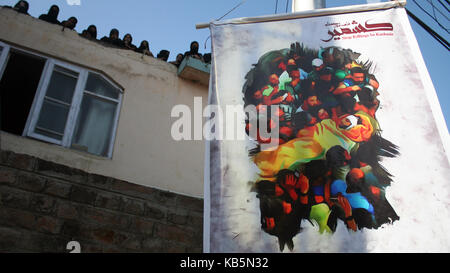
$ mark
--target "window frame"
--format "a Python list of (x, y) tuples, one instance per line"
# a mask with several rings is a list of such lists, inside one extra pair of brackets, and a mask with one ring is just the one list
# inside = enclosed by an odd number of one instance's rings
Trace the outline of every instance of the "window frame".
[(2, 47), (2, 50), (0, 54), (0, 80), (2, 79), (5, 68), (8, 61), (9, 57), (10, 46), (0, 41), (0, 47)]
[[(6, 52), (2, 51), (0, 58), (0, 81), (2, 78), (5, 70), (9, 61), (11, 53), (16, 53), (29, 56), (31, 58), (40, 59), (44, 61), (45, 63), (41, 73), (40, 79), (37, 88), (35, 92), (35, 96), (32, 103), (24, 129), (21, 136), (27, 137), (26, 136), (27, 129), (29, 125), (30, 115), (32, 112), (35, 105), (36, 98), (36, 94), (37, 94), (39, 89), (42, 84), (44, 77), (44, 73), (48, 65), (49, 58), (45, 56), (25, 50), (15, 47), (9, 45), (0, 41), (0, 45), (7, 48)], [(6, 56), (2, 55), (6, 53)]]
[[(83, 72), (81, 68), (71, 65), (52, 59), (48, 59), (47, 63), (42, 75), (40, 85), (36, 92), (34, 103), (34, 108), (30, 112), (29, 119), (30, 121), (26, 127), (26, 136), (41, 140), (66, 147), (69, 147), (69, 140), (72, 138), (71, 133), (71, 127), (74, 117), (78, 112), (76, 108), (78, 105), (77, 94), (80, 90), (82, 82)], [(50, 82), (52, 76), (57, 66), (78, 73), (77, 81), (66, 121), (64, 132), (61, 141), (35, 132), (42, 108)]]
[[(7, 65), (10, 53), (12, 51), (22, 54), (30, 55), (30, 57), (35, 57), (45, 59), (45, 64), (41, 74), (40, 79), (30, 111), (24, 129), (22, 136), (27, 137), (62, 146), (74, 150), (71, 146), (75, 128), (83, 97), (86, 92), (89, 96), (115, 103), (116, 107), (113, 119), (113, 127), (109, 144), (107, 155), (99, 155), (87, 152), (85, 153), (104, 158), (112, 158), (117, 131), (123, 96), (123, 89), (102, 73), (50, 57), (11, 46), (0, 41), (0, 45), (3, 49), (0, 55), (0, 81)], [(68, 114), (62, 139), (58, 140), (35, 132), (36, 126), (39, 118), (50, 81), (56, 66), (78, 73), (76, 84)], [(95, 74), (103, 79), (118, 91), (118, 98), (116, 99), (94, 93), (86, 90), (87, 80), (90, 73)]]
[[(70, 147), (72, 144), (72, 140), (77, 120), (81, 106), (82, 100), (85, 95), (93, 97), (104, 101), (116, 103), (116, 108), (115, 108), (113, 128), (112, 127), (111, 138), (109, 144), (107, 157), (111, 158), (112, 156), (116, 135), (117, 132), (119, 115), (121, 107), (123, 92), (124, 91), (106, 77), (101, 74), (97, 72), (91, 71), (87, 71), (84, 82), (82, 93), (79, 97), (78, 112), (73, 122), (73, 125), (71, 137), (69, 145)], [(109, 97), (97, 94), (93, 92), (86, 89), (89, 74), (94, 74), (100, 77), (112, 86), (118, 91), (118, 98), (116, 99)]]

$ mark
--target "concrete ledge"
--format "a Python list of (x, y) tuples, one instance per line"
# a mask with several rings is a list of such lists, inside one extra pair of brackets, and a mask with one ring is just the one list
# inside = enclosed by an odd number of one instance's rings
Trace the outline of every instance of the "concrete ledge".
[(197, 59), (189, 57), (186, 57), (179, 66), (178, 71), (178, 76), (182, 78), (196, 82), (201, 84), (207, 86), (209, 85), (210, 71), (210, 64), (205, 63)]

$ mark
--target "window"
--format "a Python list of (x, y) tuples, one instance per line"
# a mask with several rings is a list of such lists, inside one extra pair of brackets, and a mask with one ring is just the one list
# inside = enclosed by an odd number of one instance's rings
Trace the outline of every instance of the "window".
[(110, 152), (111, 144), (114, 128), (119, 102), (120, 91), (98, 74), (89, 73), (84, 91), (79, 114), (76, 124), (72, 141), (72, 147), (81, 148), (91, 153), (107, 156)]
[(45, 92), (43, 92), (43, 98), (41, 106), (36, 113), (36, 121), (33, 125), (34, 130), (29, 134), (36, 137), (44, 136), (43, 140), (60, 144), (63, 140), (68, 119), (72, 104), (72, 100), (75, 92), (77, 82), (80, 73), (66, 69), (60, 66), (54, 65), (53, 70), (49, 76), (50, 79)]
[(1, 42), (0, 43), (0, 80), (3, 74), (4, 69), (4, 65), (6, 62), (7, 57), (8, 53), (9, 46)]
[[(30, 53), (22, 53), (18, 50), (10, 50), (0, 42), (0, 73), (5, 60), (2, 56), (9, 50), (9, 59), (2, 77), (1, 73), (0, 89), (2, 96), (2, 120), (1, 129), (8, 132), (35, 138), (40, 140), (106, 157), (111, 157), (112, 153), (123, 91), (101, 74), (53, 59), (39, 56), (28, 57), (28, 61), (24, 62), (24, 56)], [(16, 90), (24, 90), (19, 84), (29, 82), (33, 78), (33, 84), (28, 84), (26, 96)], [(13, 103), (17, 106), (4, 110), (4, 105), (13, 105)], [(21, 113), (21, 119), (10, 117)], [(24, 76), (24, 70), (31, 72)], [(23, 103), (28, 97), (29, 103)], [(25, 105), (18, 108), (17, 105)]]
[[(46, 60), (35, 56), (11, 50), (8, 56), (2, 56), (4, 62), (0, 63), (0, 71), (3, 76), (0, 81), (1, 111), (1, 130), (14, 134), (22, 135), (27, 121), (38, 86), (45, 64)], [(3, 46), (2, 53), (7, 53)], [(2, 64), (5, 64), (2, 69)]]

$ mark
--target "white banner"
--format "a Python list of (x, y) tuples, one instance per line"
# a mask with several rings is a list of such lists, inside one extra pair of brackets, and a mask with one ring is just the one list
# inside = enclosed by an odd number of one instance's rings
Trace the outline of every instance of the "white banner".
[[(450, 252), (449, 178), (450, 174), (448, 151), (445, 147), (449, 136), (437, 98), (404, 9), (392, 9), (258, 23), (228, 24), (211, 24), (213, 58), (210, 87), (210, 104), (218, 107), (212, 120), (220, 118), (225, 126), (215, 126), (215, 139), (207, 143), (205, 178), (205, 232), (204, 251), (212, 252)], [(237, 112), (228, 112), (233, 107)]]

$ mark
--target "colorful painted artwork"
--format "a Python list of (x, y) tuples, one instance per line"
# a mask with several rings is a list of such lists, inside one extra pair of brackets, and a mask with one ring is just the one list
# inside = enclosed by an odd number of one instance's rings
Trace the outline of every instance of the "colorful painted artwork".
[[(380, 103), (378, 99), (380, 82), (371, 72), (372, 63), (368, 61), (363, 63), (358, 61), (360, 54), (351, 50), (333, 46), (314, 51), (296, 42), (289, 48), (269, 52), (263, 55), (255, 66), (248, 72), (243, 90), (245, 105), (254, 105), (258, 109), (271, 110), (263, 106), (278, 105), (278, 125), (271, 119), (269, 125), (272, 130), (279, 130), (279, 138), (276, 147), (262, 150), (260, 145), (248, 152), (259, 170), (259, 177), (253, 187), (260, 202), (261, 228), (269, 234), (278, 237), (280, 250), (284, 250), (285, 244), (291, 251), (294, 246), (292, 238), (301, 232), (301, 222), (306, 219), (310, 224), (319, 226), (319, 232), (334, 232), (339, 224), (346, 225), (347, 229), (354, 231), (365, 228), (376, 229), (383, 224), (395, 222), (399, 217), (386, 198), (385, 191), (392, 181), (391, 175), (380, 163), (381, 157), (395, 157), (399, 154), (398, 146), (383, 138), (376, 116)], [(252, 120), (247, 116), (247, 134), (252, 124), (261, 124)], [(258, 135), (255, 141), (261, 144), (270, 141)]]

